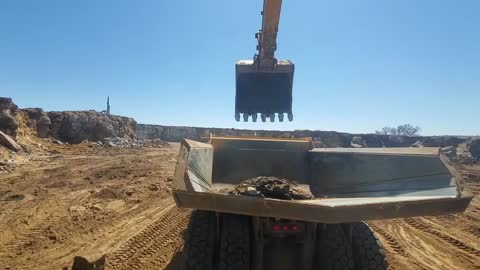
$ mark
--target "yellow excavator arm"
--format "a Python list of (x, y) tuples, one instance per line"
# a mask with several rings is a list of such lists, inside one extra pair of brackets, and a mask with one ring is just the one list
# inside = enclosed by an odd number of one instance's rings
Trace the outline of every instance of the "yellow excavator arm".
[(280, 17), (282, 0), (265, 0), (263, 9), (262, 14), (262, 28), (256, 35), (258, 42), (258, 48), (257, 48), (259, 52), (256, 59), (261, 68), (272, 69), (275, 64), (274, 52), (275, 53), (277, 46), (276, 42), (279, 23)]
[(241, 60), (236, 63), (236, 84), (235, 115), (236, 121), (240, 120), (242, 113), (244, 121), (248, 121), (250, 116), (255, 123), (259, 114), (264, 123), (268, 117), (272, 123), (275, 121), (275, 114), (277, 114), (279, 121), (283, 121), (285, 113), (289, 120), (293, 121), (292, 104), (292, 90), (293, 84), (294, 64), (288, 60), (277, 60), (275, 57), (275, 52), (277, 48), (277, 36), (281, 10), (282, 0), (264, 0), (262, 15), (262, 29), (255, 34), (258, 41), (257, 50), (253, 60)]

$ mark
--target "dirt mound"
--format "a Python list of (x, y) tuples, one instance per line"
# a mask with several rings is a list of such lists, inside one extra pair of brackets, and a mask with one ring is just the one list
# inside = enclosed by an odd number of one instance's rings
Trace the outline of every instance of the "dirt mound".
[(292, 200), (313, 199), (314, 197), (311, 192), (306, 189), (301, 187), (296, 184), (284, 179), (273, 177), (260, 176), (255, 178), (249, 179), (244, 181), (235, 187), (233, 191), (227, 191), (231, 194), (251, 196), (255, 196), (273, 198), (285, 200)]

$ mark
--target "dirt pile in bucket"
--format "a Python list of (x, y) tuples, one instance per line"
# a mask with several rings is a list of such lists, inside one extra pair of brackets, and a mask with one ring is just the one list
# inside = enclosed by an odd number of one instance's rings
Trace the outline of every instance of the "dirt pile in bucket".
[(308, 189), (300, 187), (300, 186), (293, 182), (275, 177), (269, 176), (261, 176), (254, 178), (243, 181), (232, 190), (227, 192), (231, 194), (251, 196), (264, 197), (286, 200), (298, 200), (313, 199), (314, 197)]

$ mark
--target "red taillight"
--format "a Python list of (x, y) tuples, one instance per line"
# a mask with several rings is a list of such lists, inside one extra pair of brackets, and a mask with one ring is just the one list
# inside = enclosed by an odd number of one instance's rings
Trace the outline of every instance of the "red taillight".
[(272, 230), (275, 232), (297, 232), (301, 231), (301, 227), (299, 225), (295, 224), (273, 224), (272, 226)]

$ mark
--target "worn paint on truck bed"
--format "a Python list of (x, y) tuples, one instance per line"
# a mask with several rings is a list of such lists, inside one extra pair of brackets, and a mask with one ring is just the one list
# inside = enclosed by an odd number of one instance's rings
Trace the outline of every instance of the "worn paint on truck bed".
[[(277, 139), (263, 138), (213, 137), (209, 144), (186, 140), (182, 144), (176, 170), (174, 197), (178, 206), (207, 210), (256, 216), (273, 217), (325, 223), (339, 223), (366, 220), (427, 215), (436, 215), (464, 211), (473, 196), (462, 183), (461, 179), (449, 164), (447, 159), (434, 148), (388, 148), (348, 149), (336, 148), (313, 149), (312, 139)], [(274, 176), (296, 181), (300, 184), (308, 186), (317, 199), (311, 200), (285, 201), (276, 199), (248, 197), (214, 192), (221, 186), (238, 184), (242, 181), (259, 175)]]

